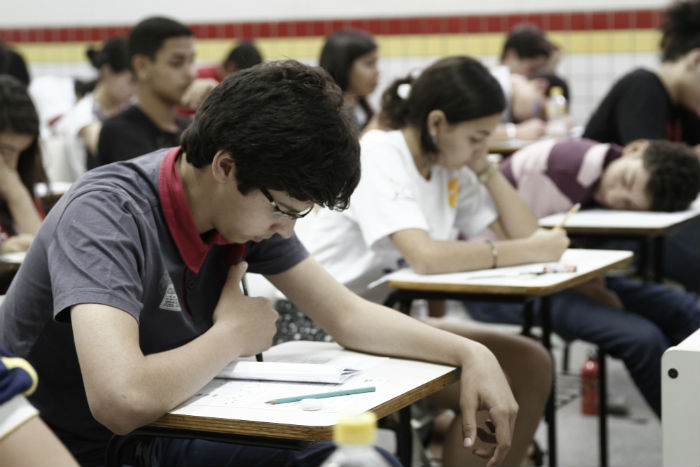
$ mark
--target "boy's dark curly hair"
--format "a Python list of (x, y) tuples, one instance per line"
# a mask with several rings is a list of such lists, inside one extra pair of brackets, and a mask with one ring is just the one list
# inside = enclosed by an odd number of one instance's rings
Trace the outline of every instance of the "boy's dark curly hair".
[(261, 64), (232, 74), (213, 90), (199, 109), (192, 124), (183, 134), (182, 143), (188, 161), (196, 167), (203, 167), (211, 163), (218, 150), (225, 150), (234, 158), (239, 191), (245, 194), (258, 187), (282, 191), (301, 201), (311, 201), (330, 208), (345, 209), (360, 177), (359, 145), (350, 116), (345, 109), (341, 90), (324, 70), (308, 66), (296, 61), (289, 60)]
[(688, 145), (681, 143), (676, 143), (663, 140), (652, 140), (643, 155), (644, 166), (650, 173), (647, 191), (651, 198), (651, 210), (671, 212), (687, 209), (700, 192), (700, 160), (697, 153)]

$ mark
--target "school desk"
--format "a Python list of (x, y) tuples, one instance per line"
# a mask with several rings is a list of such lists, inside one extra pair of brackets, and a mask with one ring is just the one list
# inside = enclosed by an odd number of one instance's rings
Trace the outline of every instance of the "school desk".
[[(332, 440), (334, 426), (340, 414), (373, 411), (379, 419), (400, 411), (400, 427), (397, 442), (398, 458), (406, 465), (410, 465), (411, 451), (410, 405), (438, 391), (459, 379), (460, 370), (450, 366), (403, 359), (372, 356), (346, 350), (334, 343), (301, 341), (292, 341), (275, 346), (264, 352), (264, 361), (324, 362), (330, 359), (340, 359), (351, 365), (359, 361), (365, 362), (363, 372), (340, 385), (254, 381), (215, 379), (186, 402), (150, 425), (125, 436), (114, 436), (110, 442), (105, 465), (119, 465), (120, 451), (126, 441), (133, 437), (159, 436), (204, 439), (242, 444), (250, 444), (289, 449), (302, 449), (311, 442)], [(363, 386), (376, 386), (375, 392), (323, 399), (323, 407), (316, 411), (304, 411), (299, 403), (272, 405), (264, 402), (273, 398), (317, 393)]]
[[(664, 254), (665, 236), (670, 232), (700, 217), (700, 206), (683, 211), (670, 213), (660, 212), (627, 211), (600, 209), (589, 209), (580, 211), (570, 216), (564, 227), (569, 235), (573, 237), (604, 237), (612, 239), (633, 240), (640, 244), (640, 263), (644, 268), (650, 260), (646, 246), (646, 239), (652, 239), (654, 243), (653, 278), (655, 282), (662, 282), (664, 275)], [(552, 227), (558, 224), (566, 213), (549, 215), (539, 220), (539, 225), (543, 227)]]
[[(456, 300), (485, 301), (505, 303), (523, 303), (525, 307), (525, 322), (522, 333), (529, 334), (533, 319), (532, 301), (536, 298), (541, 298), (541, 312), (542, 344), (551, 351), (550, 295), (581, 284), (630, 262), (633, 256), (630, 251), (609, 250), (567, 249), (560, 260), (560, 264), (576, 265), (576, 272), (560, 272), (540, 274), (544, 267), (543, 263), (450, 274), (419, 275), (408, 269), (403, 269), (387, 275), (383, 278), (393, 290), (385, 302), (387, 306), (399, 305), (401, 311), (408, 312), (412, 301), (416, 299), (441, 300), (449, 299)], [(607, 466), (607, 421), (605, 356), (599, 351), (599, 433), (601, 466)], [(554, 378), (551, 393), (547, 403), (545, 416), (548, 426), (549, 465), (553, 467), (557, 465), (555, 401)]]

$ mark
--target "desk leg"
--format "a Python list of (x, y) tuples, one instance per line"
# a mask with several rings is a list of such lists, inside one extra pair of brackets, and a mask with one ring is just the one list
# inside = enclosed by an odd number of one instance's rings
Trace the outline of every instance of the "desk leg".
[(599, 445), (600, 467), (608, 467), (608, 455), (607, 410), (607, 383), (606, 354), (599, 347), (598, 352), (599, 376), (598, 374), (599, 426)]
[[(552, 378), (552, 386), (549, 398), (546, 405), (545, 416), (548, 426), (549, 467), (556, 467), (557, 463), (556, 428), (556, 416), (555, 412), (556, 390), (556, 371), (554, 370), (554, 374)], [(541, 298), (541, 305), (540, 316), (542, 328), (542, 342), (546, 349), (551, 353), (551, 318), (550, 316), (551, 304), (549, 295)]]
[(649, 241), (646, 237), (642, 237), (639, 243), (639, 254), (638, 267), (637, 274), (645, 281), (649, 281), (649, 267), (651, 266), (649, 256)]
[(410, 405), (399, 410), (399, 426), (397, 434), (397, 456), (402, 465), (408, 467), (412, 466), (413, 442), (413, 436), (411, 422), (411, 407)]
[(654, 267), (654, 281), (658, 283), (662, 283), (664, 276), (664, 257), (665, 253), (664, 249), (665, 245), (665, 237), (661, 235), (654, 238), (654, 244), (655, 242), (654, 249), (655, 262)]

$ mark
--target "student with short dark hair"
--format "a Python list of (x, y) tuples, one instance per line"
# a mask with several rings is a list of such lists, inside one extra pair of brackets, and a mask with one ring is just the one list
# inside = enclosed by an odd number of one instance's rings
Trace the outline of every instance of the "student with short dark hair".
[(221, 63), (210, 66), (197, 68), (197, 76), (200, 78), (212, 78), (220, 82), (229, 75), (236, 72), (253, 66), (262, 63), (263, 60), (260, 52), (252, 42), (244, 41), (232, 48), (226, 57)]
[(684, 142), (690, 145), (700, 145), (700, 0), (680, 0), (673, 3), (666, 11), (662, 27), (661, 52), (661, 64), (652, 70), (638, 69), (627, 74), (615, 83), (588, 121), (583, 136), (598, 141), (623, 145), (640, 138), (657, 139)]
[(96, 166), (131, 158), (154, 150), (179, 144), (180, 136), (191, 120), (177, 115), (176, 110), (183, 100), (184, 95), (195, 79), (194, 64), (194, 35), (188, 27), (172, 19), (161, 17), (151, 17), (136, 24), (129, 35), (128, 44), (130, 66), (136, 82), (136, 102), (115, 116), (104, 121), (99, 136)]
[[(538, 217), (568, 210), (577, 202), (586, 207), (599, 205), (616, 209), (673, 211), (686, 208), (700, 190), (700, 162), (689, 147), (675, 143), (642, 140), (631, 143), (623, 148), (614, 144), (604, 144), (586, 139), (537, 142), (513, 154), (501, 164), (500, 169)], [(551, 296), (551, 316), (552, 330), (566, 339), (578, 339), (596, 344), (607, 354), (622, 360), (646, 401), (656, 414), (660, 416), (660, 371), (662, 354), (667, 348), (680, 342), (700, 326), (700, 313), (697, 302), (691, 294), (654, 283), (643, 283), (612, 275)], [(522, 306), (467, 303), (467, 311), (478, 320), (517, 323), (523, 322)], [(539, 320), (539, 309), (534, 313)]]
[(375, 113), (366, 99), (376, 89), (379, 73), (377, 68), (378, 54), (378, 46), (371, 35), (363, 31), (349, 29), (336, 31), (327, 37), (320, 55), (319, 65), (327, 71), (340, 87), (343, 92), (347, 105), (351, 109), (356, 120), (358, 129), (364, 128), (371, 120)]
[[(518, 408), (495, 356), (482, 345), (420, 323), (393, 310), (363, 300), (338, 283), (313, 260), (293, 233), (296, 219), (304, 216), (317, 204), (337, 209), (345, 208), (360, 176), (359, 147), (338, 86), (322, 70), (291, 61), (268, 63), (233, 74), (214, 89), (183, 136), (183, 146), (165, 149), (93, 170), (78, 180), (51, 210), (0, 308), (0, 345), (32, 362), (44, 381), (31, 400), (82, 465), (101, 465), (111, 433), (123, 434), (150, 423), (192, 396), (234, 358), (261, 353), (272, 343), (277, 315), (268, 299), (244, 296), (239, 283), (246, 270), (263, 274), (343, 347), (360, 351), (450, 364), (464, 368), (459, 385), (462, 429), (458, 434), (469, 450), (477, 436), (476, 411), (487, 411), (495, 426), (497, 445), (482, 454), (496, 464), (502, 462), (508, 451)], [(155, 465), (318, 465), (330, 451), (330, 443), (320, 443), (300, 452), (205, 441), (158, 438), (141, 447)]]
[(39, 143), (39, 119), (35, 108), (26, 88), (20, 81), (9, 75), (0, 75), (0, 254), (27, 250), (41, 224), (42, 213), (38, 204), (34, 198), (34, 187), (38, 176), (42, 173)]
[[(369, 130), (361, 139), (362, 177), (346, 211), (321, 210), (313, 221), (314, 225), (305, 241), (314, 257), (338, 280), (354, 292), (380, 303), (389, 293), (386, 287), (368, 288), (369, 284), (391, 271), (406, 266), (425, 274), (455, 272), (559, 259), (569, 243), (565, 231), (539, 229), (535, 218), (510, 185), (487, 160), (486, 140), (498, 122), (505, 103), (499, 84), (481, 63), (469, 57), (450, 57), (439, 60), (427, 68), (416, 78), (409, 76), (395, 81), (383, 94), (381, 115), (394, 131)], [(431, 319), (428, 324), (480, 341), (495, 353), (506, 374), (521, 410), (514, 433), (512, 448), (503, 465), (520, 465), (540, 420), (551, 385), (551, 361), (543, 347), (530, 339)], [(443, 461), (446, 465), (473, 465), (478, 461), (459, 445), (460, 420), (457, 416), (444, 442)], [(489, 226), (500, 237), (491, 243), (458, 240), (458, 231), (472, 240)], [(431, 401), (439, 408), (459, 409), (455, 399), (440, 394)]]
[[(513, 184), (538, 217), (568, 210), (574, 203), (581, 203), (584, 208), (599, 206), (612, 209), (672, 212), (687, 209), (700, 191), (700, 162), (692, 148), (682, 143), (675, 143), (662, 140), (638, 140), (621, 147), (615, 144), (606, 144), (587, 139), (574, 139), (562, 141), (547, 140), (534, 143), (517, 152), (503, 162), (500, 168), (505, 177)], [(545, 197), (545, 185), (549, 187)]]
[(553, 73), (554, 67), (551, 62), (552, 56), (559, 53), (558, 47), (548, 40), (540, 29), (532, 23), (522, 23), (515, 26), (508, 34), (504, 43), (499, 63), (508, 67), (511, 72), (527, 76), (533, 73), (545, 71)]
[[(700, 0), (680, 0), (673, 3), (665, 12), (665, 18), (661, 28), (661, 64), (652, 70), (638, 69), (630, 72), (615, 83), (588, 121), (583, 136), (598, 141), (624, 145), (638, 139), (662, 139), (689, 144), (700, 153)], [(667, 235), (664, 254), (664, 269), (667, 277), (683, 285), (688, 290), (700, 295), (700, 251), (697, 240), (700, 235), (700, 222), (694, 221), (683, 226)], [(635, 249), (634, 245), (622, 245), (618, 242), (613, 246)]]

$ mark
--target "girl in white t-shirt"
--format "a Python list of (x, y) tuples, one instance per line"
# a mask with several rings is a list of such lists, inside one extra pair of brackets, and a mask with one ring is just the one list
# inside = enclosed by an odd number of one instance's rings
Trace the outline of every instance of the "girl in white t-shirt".
[[(383, 95), (380, 119), (396, 131), (370, 131), (361, 139), (362, 177), (347, 210), (342, 212), (320, 211), (305, 242), (316, 259), (338, 279), (359, 294), (380, 302), (387, 291), (367, 290), (368, 284), (390, 271), (406, 265), (421, 273), (444, 273), (557, 260), (569, 244), (564, 230), (539, 230), (537, 219), (509, 183), (487, 159), (487, 139), (499, 121), (505, 105), (500, 85), (479, 62), (466, 56), (441, 59), (428, 68), (416, 79), (409, 77), (395, 81)], [(510, 452), (504, 465), (519, 465), (531, 443), (547, 399), (551, 382), (551, 361), (541, 345), (523, 337), (473, 328), (465, 324), (432, 319), (430, 323), (486, 344), (497, 357), (508, 379), (520, 409)], [(480, 461), (462, 446), (460, 420), (456, 416), (447, 436), (443, 451), (443, 464), (448, 465), (473, 465)], [(432, 400), (439, 406), (456, 408), (456, 394), (441, 394)], [(499, 239), (491, 241), (459, 241), (458, 237), (472, 238), (489, 228)]]

